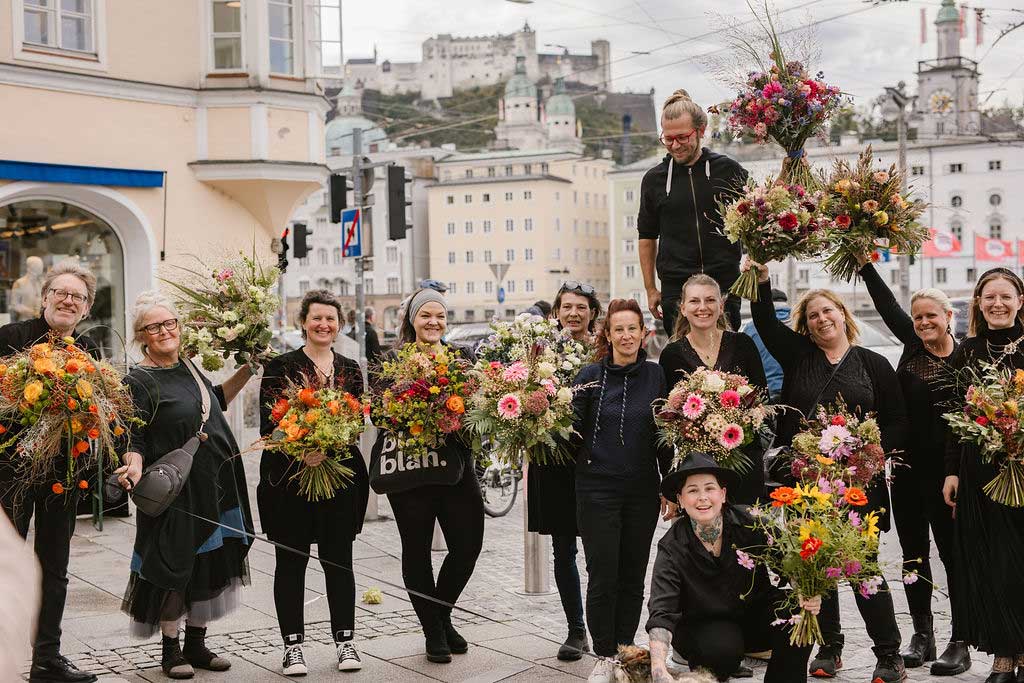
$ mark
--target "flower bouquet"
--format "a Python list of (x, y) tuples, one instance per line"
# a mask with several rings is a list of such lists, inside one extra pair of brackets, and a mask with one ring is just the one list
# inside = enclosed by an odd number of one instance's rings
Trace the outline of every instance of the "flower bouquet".
[(840, 398), (830, 410), (820, 405), (815, 419), (805, 421), (805, 429), (793, 437), (792, 444), (795, 456), (791, 464), (791, 471), (797, 481), (816, 482), (824, 489), (834, 486), (838, 488), (853, 485), (866, 487), (885, 469), (885, 453), (881, 445), (880, 429), (872, 413), (860, 418), (848, 411), (844, 402)]
[[(347, 448), (355, 443), (365, 427), (363, 416), (364, 412), (362, 403), (350, 393), (330, 388), (316, 388), (291, 384), (275, 402), (271, 411), (271, 418), (276, 428), (264, 442), (264, 448), (279, 451), (294, 460), (300, 468), (290, 479), (298, 479), (298, 492), (311, 502), (333, 498), (338, 489), (351, 482), (354, 472), (342, 462), (351, 456)], [(305, 463), (306, 455), (318, 452), (324, 454), (324, 460), (315, 466)]]
[(203, 368), (212, 372), (221, 369), (226, 359), (233, 358), (237, 366), (252, 362), (259, 363), (273, 356), (270, 346), (272, 335), (269, 322), (279, 307), (279, 299), (272, 291), (279, 279), (280, 271), (275, 267), (265, 267), (253, 259), (241, 256), (206, 275), (192, 271), (195, 282), (187, 285), (170, 280), (164, 280), (178, 291), (178, 306), (184, 318), (182, 322), (182, 352), (189, 357), (200, 356)]
[[(136, 417), (131, 393), (123, 381), (123, 375), (108, 363), (95, 360), (76, 344), (71, 336), (36, 344), (25, 351), (0, 359), (0, 434), (12, 433), (0, 448), (11, 455), (19, 471), (20, 484), (26, 486), (37, 485), (54, 476), (54, 472), (63, 469), (62, 481), (52, 483), (52, 492), (59, 495), (75, 490), (88, 490), (89, 483), (80, 473), (100, 464), (104, 452), (110, 457), (107, 462), (116, 466), (119, 440), (131, 426), (142, 422)], [(67, 455), (65, 464), (59, 461), (62, 455)]]
[(674, 446), (680, 459), (692, 451), (701, 451), (713, 456), (722, 467), (742, 473), (751, 470), (752, 462), (741, 449), (752, 442), (773, 408), (765, 404), (765, 393), (751, 385), (745, 377), (699, 367), (677, 383), (666, 399), (656, 404), (654, 414), (662, 442)]
[(513, 322), (492, 322), (493, 333), (480, 348), (480, 359), (474, 369), (480, 388), (471, 399), (467, 421), (474, 433), (474, 448), (481, 451), (483, 439), (491, 439), (506, 461), (518, 468), (526, 461), (533, 463), (565, 462), (571, 457), (566, 445), (573, 432), (572, 398), (579, 387), (571, 387), (571, 381), (583, 363), (586, 349), (552, 321), (528, 314), (521, 314)]
[[(809, 192), (803, 186), (780, 184), (768, 179), (764, 184), (747, 186), (742, 196), (722, 208), (724, 217), (723, 233), (731, 243), (740, 242), (751, 259), (762, 264), (788, 257), (809, 258), (821, 252), (824, 248), (830, 222), (822, 212), (827, 201), (822, 192)], [(729, 291), (751, 301), (758, 301), (758, 276), (755, 269), (751, 268), (741, 274)]]
[(836, 248), (826, 259), (825, 267), (834, 277), (849, 281), (861, 267), (858, 259), (874, 255), (877, 247), (887, 248), (902, 254), (916, 254), (929, 236), (929, 230), (917, 222), (926, 207), (926, 203), (901, 193), (902, 180), (894, 165), (887, 170), (873, 168), (872, 163), (872, 150), (869, 146), (860, 156), (856, 166), (851, 166), (846, 160), (837, 159), (832, 172), (824, 181), (829, 198), (824, 210), (832, 221), (831, 242)]
[(1012, 507), (1024, 507), (1024, 427), (1021, 422), (1021, 407), (1024, 402), (1024, 370), (1011, 370), (989, 363), (981, 363), (979, 370), (967, 370), (970, 384), (961, 409), (943, 415), (954, 434), (960, 440), (977, 446), (984, 461), (999, 466), (998, 474), (983, 487), (984, 492), (995, 502)]
[(792, 588), (784, 606), (791, 616), (777, 619), (772, 625), (791, 625), (790, 643), (799, 647), (823, 642), (821, 630), (816, 616), (800, 608), (800, 598), (829, 594), (843, 580), (855, 585), (862, 596), (869, 597), (879, 591), (883, 578), (876, 559), (879, 541), (878, 511), (862, 514), (855, 509), (867, 505), (867, 497), (859, 487), (820, 487), (816, 484), (798, 484), (795, 488), (779, 487), (770, 494), (773, 503), (752, 508), (756, 529), (763, 533), (767, 541), (767, 546), (737, 550), (737, 560), (743, 566), (752, 570), (758, 561), (779, 576), (787, 578)]
[(394, 434), (400, 448), (408, 456), (425, 457), (430, 449), (442, 445), (447, 437), (465, 428), (466, 401), (476, 390), (477, 382), (470, 374), (471, 364), (446, 347), (439, 350), (415, 343), (409, 343), (402, 347), (395, 358), (383, 362), (377, 374), (377, 386), (371, 400), (371, 412), (374, 424)]

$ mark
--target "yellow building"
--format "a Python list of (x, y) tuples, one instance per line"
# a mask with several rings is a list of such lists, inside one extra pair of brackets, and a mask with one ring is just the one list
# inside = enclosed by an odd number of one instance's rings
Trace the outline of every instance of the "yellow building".
[[(540, 299), (551, 301), (563, 281), (572, 280), (594, 285), (602, 301), (607, 301), (609, 289), (608, 202), (608, 174), (612, 160), (589, 158), (570, 152), (517, 150), (453, 155), (435, 162), (437, 182), (428, 188), (430, 277), (448, 284), (448, 298), (454, 322), (488, 321), (493, 317), (512, 317)], [(500, 282), (493, 271), (508, 266)]]
[(612, 298), (632, 298), (637, 300), (645, 312), (648, 308), (646, 292), (640, 266), (638, 232), (636, 223), (639, 211), (641, 182), (645, 173), (661, 161), (660, 155), (644, 159), (625, 166), (618, 167), (608, 173), (610, 202), (610, 292)]
[(125, 311), (139, 290), (154, 286), (167, 265), (206, 262), (241, 249), (268, 255), (272, 237), (279, 235), (296, 207), (307, 194), (321, 187), (325, 178), (323, 122), (327, 106), (314, 79), (321, 69), (318, 10), (303, 0), (201, 0), (162, 2), (130, 0), (0, 0), (0, 100), (4, 119), (0, 131), (0, 316), (9, 316), (6, 297), (13, 280), (23, 274), (27, 256), (41, 256), (47, 264), (74, 255), (93, 266), (101, 282), (91, 322), (113, 330), (99, 336), (116, 353), (114, 337), (125, 334)]

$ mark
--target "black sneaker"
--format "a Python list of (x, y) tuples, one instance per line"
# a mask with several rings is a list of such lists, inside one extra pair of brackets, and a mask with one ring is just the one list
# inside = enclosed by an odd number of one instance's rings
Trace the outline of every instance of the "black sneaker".
[(832, 649), (827, 646), (820, 647), (817, 657), (810, 662), (809, 669), (809, 673), (813, 676), (819, 678), (834, 678), (838, 670), (842, 669), (843, 665), (840, 651)]
[(902, 657), (897, 653), (883, 655), (878, 657), (875, 669), (872, 675), (871, 683), (901, 683), (906, 680), (907, 675)]
[(79, 670), (65, 657), (59, 654), (49, 659), (33, 662), (30, 671), (29, 683), (92, 683), (98, 680), (96, 675)]
[(305, 662), (301, 642), (286, 646), (282, 662), (282, 675), (295, 677), (304, 676), (309, 672)]
[(356, 671), (362, 669), (362, 662), (357, 651), (351, 642), (347, 641), (337, 644), (338, 671)]
[(585, 631), (579, 631), (571, 630), (568, 635), (565, 641), (559, 648), (557, 654), (557, 659), (561, 661), (577, 661), (581, 659), (584, 653), (590, 650)]

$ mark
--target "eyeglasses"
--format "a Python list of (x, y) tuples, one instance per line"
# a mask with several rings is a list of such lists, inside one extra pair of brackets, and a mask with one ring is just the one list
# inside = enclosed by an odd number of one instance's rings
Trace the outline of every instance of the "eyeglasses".
[(423, 279), (419, 284), (421, 289), (430, 289), (444, 294), (448, 288), (446, 284), (434, 279)]
[(172, 318), (156, 323), (144, 326), (140, 329), (151, 335), (159, 334), (161, 327), (169, 332), (176, 330), (179, 323), (178, 319)]
[(675, 136), (663, 134), (659, 136), (659, 139), (664, 146), (671, 147), (678, 143), (679, 144), (686, 144), (694, 136), (698, 133), (698, 129), (695, 129), (684, 135), (675, 135)]
[(87, 296), (66, 290), (62, 289), (50, 289), (48, 293), (53, 294), (57, 301), (63, 301), (69, 298), (76, 304), (82, 304), (87, 300)]
[(585, 295), (590, 296), (596, 296), (596, 291), (594, 287), (590, 285), (576, 281), (564, 281), (561, 286), (560, 291), (565, 292), (580, 292)]

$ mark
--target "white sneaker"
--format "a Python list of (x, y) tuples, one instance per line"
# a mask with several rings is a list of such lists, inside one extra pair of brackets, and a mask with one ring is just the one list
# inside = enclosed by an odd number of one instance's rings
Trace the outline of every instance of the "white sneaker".
[(337, 645), (338, 667), (338, 671), (356, 671), (362, 669), (362, 663), (358, 653), (351, 642), (346, 641)]
[(286, 676), (305, 676), (308, 672), (307, 666), (305, 662), (301, 643), (286, 646), (282, 663), (282, 673)]
[(587, 679), (588, 683), (613, 683), (614, 664), (612, 659), (600, 657), (593, 670)]

